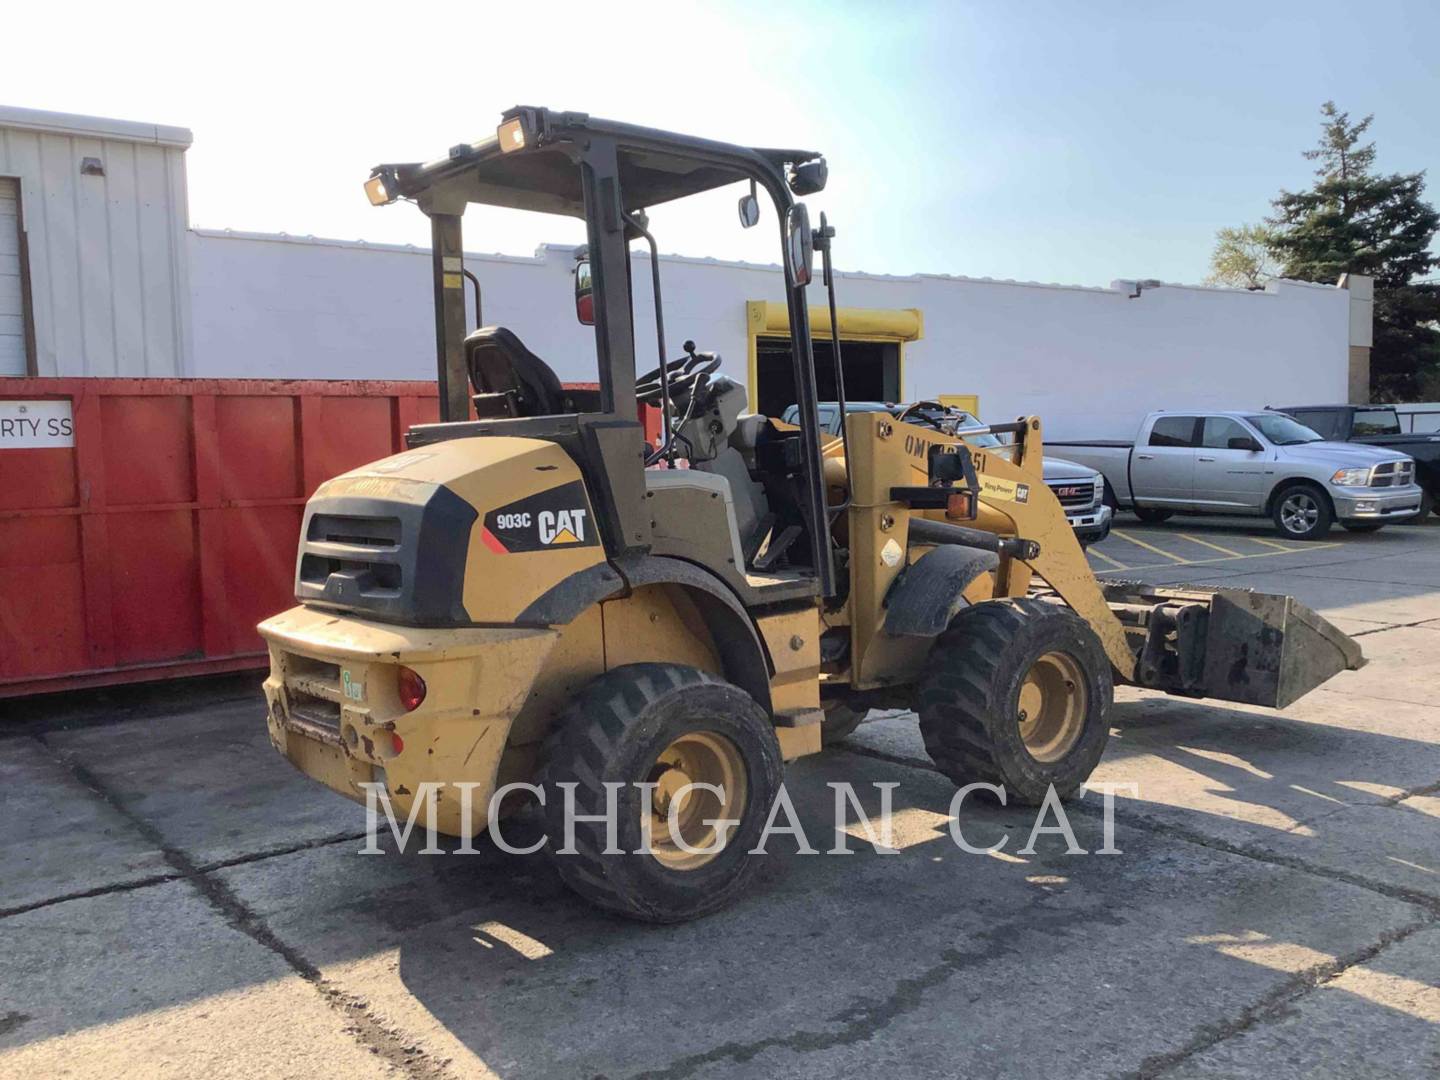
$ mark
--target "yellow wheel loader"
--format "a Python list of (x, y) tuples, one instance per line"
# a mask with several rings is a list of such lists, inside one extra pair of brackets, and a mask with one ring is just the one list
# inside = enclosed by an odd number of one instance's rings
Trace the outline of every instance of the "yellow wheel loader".
[[(431, 797), (441, 832), (472, 836), (528, 799), (540, 802), (558, 874), (583, 897), (625, 916), (660, 922), (696, 917), (730, 903), (744, 888), (787, 761), (811, 753), (873, 705), (913, 707), (936, 765), (957, 783), (988, 781), (1024, 804), (1076, 791), (1102, 756), (1114, 682), (1280, 707), (1362, 658), (1353, 641), (1292, 599), (1239, 592), (1098, 584), (1041, 473), (1041, 422), (1034, 417), (966, 432), (928, 414), (852, 414), (840, 439), (821, 434), (807, 297), (818, 247), (833, 316), (829, 224), (813, 228), (802, 199), (824, 189), (827, 163), (814, 151), (749, 148), (535, 107), (506, 111), (494, 137), (455, 147), (435, 162), (377, 166), (365, 187), (374, 204), (411, 200), (431, 219), (441, 422), (411, 429), (406, 451), (324, 482), (307, 504), (296, 568), (296, 606), (260, 625), (272, 658), (265, 689), (272, 741), (299, 769), (353, 799), (380, 783), (400, 815)], [(788, 310), (799, 426), (744, 412), (745, 391), (689, 341), (678, 360), (667, 351), (658, 259), (646, 209), (729, 185), (739, 185), (741, 226), (756, 225), (764, 198), (775, 212)], [(576, 312), (594, 333), (599, 393), (567, 393), (548, 363), (502, 326), (467, 330), (460, 216), (471, 203), (578, 216), (588, 233), (574, 277)], [(630, 261), (632, 244), (647, 244), (659, 366), (637, 377), (633, 312), (646, 283)], [(640, 409), (659, 411), (659, 435), (647, 443)]]

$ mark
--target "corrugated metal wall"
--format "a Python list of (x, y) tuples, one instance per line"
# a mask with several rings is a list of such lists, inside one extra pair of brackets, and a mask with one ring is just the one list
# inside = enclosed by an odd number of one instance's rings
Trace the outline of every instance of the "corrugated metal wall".
[(15, 179), (0, 177), (0, 376), (27, 374), (22, 278), (20, 274), (18, 207), (18, 185)]
[[(0, 177), (18, 178), (35, 336), (34, 374), (45, 376), (172, 376), (188, 374), (191, 342), (184, 151), (190, 140), (189, 132), (177, 129), (0, 107)], [(98, 159), (103, 176), (81, 173), (86, 158)]]

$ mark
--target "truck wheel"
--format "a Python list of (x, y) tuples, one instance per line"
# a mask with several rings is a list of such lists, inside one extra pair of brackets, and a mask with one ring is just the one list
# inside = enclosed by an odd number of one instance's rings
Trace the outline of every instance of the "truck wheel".
[(1329, 534), (1333, 523), (1333, 516), (1328, 497), (1316, 486), (1303, 482), (1295, 482), (1286, 485), (1277, 492), (1274, 498), (1272, 517), (1279, 535), (1296, 540), (1320, 540)]
[(1173, 511), (1160, 509), (1136, 507), (1133, 512), (1142, 523), (1153, 524), (1159, 524), (1165, 522), (1173, 516)]
[(1108, 741), (1107, 711), (1114, 697), (1110, 663), (1095, 632), (1071, 609), (1027, 599), (986, 601), (961, 610), (934, 645), (917, 692), (920, 727), (927, 751), (939, 770), (958, 785), (981, 781), (1003, 786), (1009, 801), (1039, 806), (1052, 784), (1061, 798), (1069, 796), (1091, 775)]
[[(703, 916), (730, 904), (743, 890), (757, 867), (753, 849), (781, 785), (782, 759), (773, 726), (762, 707), (743, 690), (701, 670), (660, 662), (621, 666), (597, 678), (557, 722), (542, 748), (540, 771), (549, 854), (563, 882), (591, 903), (622, 915), (647, 922), (672, 923)], [(607, 823), (582, 819), (607, 813), (607, 784), (616, 785), (615, 853), (607, 855)], [(566, 784), (573, 786), (572, 847), (566, 844)], [(686, 785), (713, 784), (722, 794)], [(675, 835), (667, 827), (674, 803)], [(732, 826), (710, 824), (717, 819), (737, 823)]]

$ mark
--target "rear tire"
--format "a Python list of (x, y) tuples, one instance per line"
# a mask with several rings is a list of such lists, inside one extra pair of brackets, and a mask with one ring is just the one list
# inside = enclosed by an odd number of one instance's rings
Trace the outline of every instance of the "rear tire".
[[(762, 707), (743, 690), (701, 670), (672, 664), (644, 663), (618, 667), (596, 679), (555, 725), (542, 750), (539, 783), (543, 790), (548, 852), (564, 884), (592, 903), (624, 916), (646, 922), (673, 923), (703, 916), (728, 905), (743, 891), (755, 871), (757, 856), (750, 856), (781, 786), (782, 760), (773, 726)], [(681, 797), (670, 783), (711, 782), (727, 790), (724, 800), (695, 789), (677, 814), (681, 835), (695, 847), (711, 846), (715, 832), (703, 824), (706, 817), (738, 820), (714, 855), (694, 856), (671, 844), (664, 826), (667, 795)], [(602, 821), (574, 821), (574, 853), (564, 854), (566, 789), (559, 785), (573, 783), (575, 817), (606, 813), (606, 782), (623, 784), (617, 795), (616, 854), (606, 854), (606, 824)], [(653, 853), (641, 853), (646, 821), (650, 821)], [(647, 793), (636, 784), (658, 783), (656, 791)]]
[(1335, 518), (1328, 496), (1317, 486), (1304, 482), (1292, 482), (1284, 486), (1275, 494), (1272, 510), (1272, 519), (1279, 535), (1288, 539), (1304, 541), (1321, 540), (1330, 533)]
[(1027, 599), (986, 601), (962, 610), (935, 643), (917, 693), (917, 709), (926, 749), (938, 769), (958, 785), (981, 781), (1004, 786), (1009, 801), (1039, 806), (1052, 784), (1061, 798), (1069, 796), (1090, 776), (1104, 751), (1109, 732), (1106, 715), (1114, 697), (1111, 666), (1096, 633), (1071, 609)]
[(1159, 524), (1163, 523), (1172, 517), (1174, 512), (1169, 510), (1137, 507), (1134, 510), (1135, 515), (1142, 523), (1151, 524)]

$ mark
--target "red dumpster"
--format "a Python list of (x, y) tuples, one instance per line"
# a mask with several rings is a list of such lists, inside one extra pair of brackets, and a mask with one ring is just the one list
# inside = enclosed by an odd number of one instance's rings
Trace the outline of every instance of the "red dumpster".
[(291, 603), (295, 551), (304, 502), (322, 479), (402, 448), (407, 426), (438, 418), (435, 383), (136, 379), (0, 379), (0, 696), (253, 666), (264, 662), (255, 622)]
[[(266, 658), (254, 624), (292, 603), (294, 563), (304, 503), (323, 479), (404, 448), (403, 435), (411, 425), (439, 419), (435, 383), (417, 381), (335, 381), (0, 378), (0, 697), (261, 666)], [(657, 410), (641, 407), (648, 438), (659, 435)], [(572, 383), (566, 389), (598, 394), (598, 384)]]

